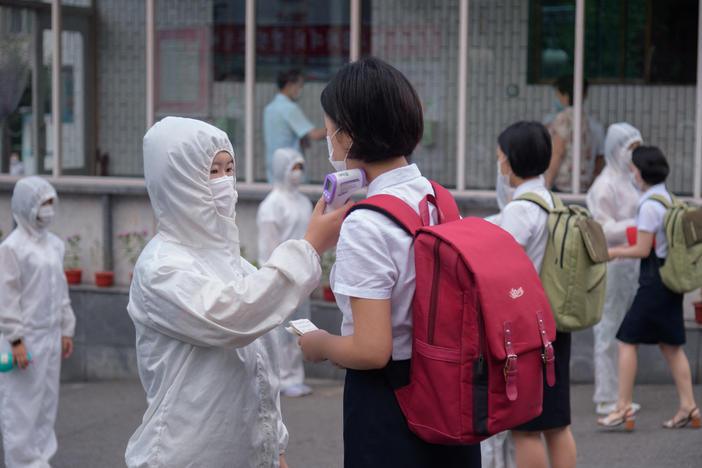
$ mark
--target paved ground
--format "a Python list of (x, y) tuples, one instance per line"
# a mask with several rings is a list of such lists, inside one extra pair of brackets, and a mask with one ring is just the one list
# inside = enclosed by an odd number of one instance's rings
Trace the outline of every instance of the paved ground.
[[(578, 448), (578, 468), (674, 467), (681, 468), (702, 466), (702, 430), (665, 430), (659, 427), (662, 421), (673, 415), (677, 402), (673, 385), (642, 385), (635, 389), (635, 400), (641, 403), (643, 408), (636, 422), (636, 430), (632, 433), (604, 431), (597, 428), (590, 401), (592, 385), (574, 385), (572, 389), (573, 411), (573, 430)], [(145, 407), (144, 394), (138, 381), (112, 381), (114, 382), (72, 383), (62, 385), (60, 406), (56, 429), (59, 442), (59, 450), (52, 463), (55, 468), (106, 468), (123, 466), (123, 455), (127, 440), (140, 421)], [(283, 398), (283, 412), (291, 434), (287, 458), (290, 468), (333, 468), (342, 466), (341, 415), (341, 401), (343, 390), (340, 381), (317, 380), (309, 382), (316, 389), (313, 395), (297, 399)], [(702, 386), (695, 386), (696, 400), (702, 404)]]

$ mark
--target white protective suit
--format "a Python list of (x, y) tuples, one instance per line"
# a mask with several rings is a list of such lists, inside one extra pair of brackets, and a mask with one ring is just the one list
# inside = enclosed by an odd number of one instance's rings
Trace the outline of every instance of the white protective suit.
[(148, 407), (141, 424), (129, 440), (125, 456), (128, 467), (279, 467), (279, 457), (287, 445), (287, 432), (280, 417), (277, 364), (271, 351), (276, 345), (274, 336), (266, 333), (282, 323), (317, 284), (321, 275), (319, 257), (313, 247), (304, 240), (290, 240), (275, 250), (266, 264), (259, 271), (239, 256), (238, 231), (235, 220), (218, 214), (209, 184), (210, 167), (216, 152), (227, 151), (233, 155), (233, 149), (225, 133), (206, 123), (191, 119), (167, 117), (153, 126), (144, 137), (144, 169), (147, 188), (158, 225), (158, 232), (141, 254), (135, 267), (128, 310), (136, 329), (136, 343), (139, 375), (147, 395)]
[[(640, 132), (628, 123), (614, 123), (608, 129), (605, 141), (605, 154), (606, 166), (588, 191), (586, 197), (587, 206), (594, 218), (602, 225), (609, 247), (619, 246), (627, 243), (626, 234), (627, 227), (635, 225), (634, 219), (636, 215), (638, 200), (641, 195), (630, 181), (631, 143), (643, 141)], [(594, 339), (595, 392), (593, 400), (596, 404), (616, 401), (618, 396), (618, 364), (616, 334), (625, 314), (631, 305), (638, 286), (638, 267), (639, 263), (637, 259), (618, 258), (607, 263), (607, 287), (605, 304), (601, 321), (593, 327)]]
[(56, 207), (57, 197), (54, 188), (43, 179), (34, 176), (19, 180), (14, 189), (11, 204), (17, 227), (0, 246), (0, 330), (2, 334), (0, 352), (10, 351), (10, 342), (21, 337), (28, 353), (32, 355), (34, 361), (24, 370), (15, 369), (0, 375), (0, 429), (2, 433), (6, 467), (40, 468), (47, 467), (57, 448), (54, 426), (57, 411), (62, 347), (61, 336), (72, 337), (74, 333), (75, 317), (70, 302), (63, 264), (65, 246), (59, 238), (47, 230), (48, 225), (37, 218), (41, 204), (52, 198)]
[[(298, 184), (291, 182), (292, 168), (299, 163), (305, 164), (301, 154), (293, 149), (284, 148), (276, 150), (273, 157), (274, 188), (260, 204), (257, 215), (259, 264), (264, 264), (276, 247), (286, 240), (303, 238), (312, 212), (312, 202), (297, 189)], [(303, 356), (296, 336), (285, 331), (285, 323), (276, 329), (280, 345), (279, 351), (280, 381), (281, 390), (304, 383)], [(310, 318), (310, 300), (305, 300), (290, 319)]]

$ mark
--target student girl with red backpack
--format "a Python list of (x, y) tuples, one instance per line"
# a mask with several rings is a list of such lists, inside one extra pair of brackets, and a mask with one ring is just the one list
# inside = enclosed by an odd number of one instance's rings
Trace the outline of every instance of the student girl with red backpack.
[[(499, 175), (502, 184), (515, 188), (513, 199), (503, 208), (500, 224), (525, 250), (536, 270), (540, 272), (549, 235), (547, 212), (534, 202), (516, 199), (528, 193), (534, 193), (542, 198), (553, 208), (553, 200), (545, 186), (543, 174), (549, 166), (552, 148), (549, 133), (541, 123), (521, 121), (507, 127), (498, 137), (497, 158)], [(576, 446), (570, 428), (569, 366), (571, 339), (570, 333), (558, 332), (553, 343), (555, 354), (555, 385), (551, 387), (544, 385), (542, 414), (534, 419), (513, 429), (512, 433), (515, 447), (515, 460), (518, 468), (547, 468), (549, 460), (551, 468), (573, 468), (576, 463)], [(545, 449), (541, 437), (542, 433), (546, 443)]]
[[(331, 273), (330, 282), (343, 316), (340, 337), (320, 330), (304, 334), (299, 340), (305, 359), (314, 362), (328, 360), (347, 369), (344, 394), (344, 463), (346, 468), (415, 467), (480, 467), (480, 445), (443, 445), (427, 443), (411, 432), (393, 391), (409, 381), (409, 363), (412, 345), (412, 302), (415, 289), (413, 238), (385, 215), (366, 209), (351, 212), (343, 224), (336, 252), (336, 262)], [(398, 197), (419, 212), (419, 202), (433, 192), (431, 184), (407, 159), (423, 135), (422, 107), (416, 92), (405, 76), (388, 64), (376, 58), (368, 57), (342, 67), (322, 92), (321, 103), (324, 110), (330, 161), (336, 170), (359, 168), (364, 169), (368, 182), (368, 196), (386, 194)], [(430, 204), (429, 213), (432, 226), (438, 222), (436, 209)]]

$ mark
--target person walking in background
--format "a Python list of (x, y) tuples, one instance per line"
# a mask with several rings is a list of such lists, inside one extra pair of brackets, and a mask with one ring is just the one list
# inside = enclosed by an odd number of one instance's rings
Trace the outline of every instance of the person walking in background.
[[(572, 184), (574, 143), (573, 75), (567, 75), (558, 78), (555, 83), (557, 101), (564, 107), (548, 125), (552, 143), (552, 152), (550, 164), (545, 174), (545, 186), (559, 192), (570, 192)], [(583, 113), (582, 120), (581, 147), (580, 176), (580, 191), (586, 191), (591, 184), (594, 176), (595, 160), (596, 155), (593, 150), (593, 137), (590, 128), (590, 119)], [(587, 93), (587, 84), (585, 80), (583, 94)]]
[[(300, 153), (290, 148), (282, 148), (275, 151), (273, 161), (274, 188), (259, 205), (257, 216), (258, 238), (258, 265), (264, 265), (276, 247), (288, 239), (303, 239), (312, 211), (312, 202), (297, 189), (304, 178), (304, 159)], [(285, 331), (285, 324), (276, 328), (279, 344), (277, 351), (279, 360), (281, 393), (285, 396), (296, 397), (310, 394), (312, 389), (304, 383), (304, 370), (302, 353), (297, 343), (297, 337)], [(310, 300), (306, 298), (289, 319), (310, 318)]]
[[(633, 225), (641, 193), (630, 183), (632, 151), (643, 142), (640, 132), (628, 123), (616, 123), (609, 127), (605, 143), (606, 166), (588, 191), (586, 198), (587, 206), (596, 221), (601, 224), (609, 247), (615, 247), (626, 243), (626, 228)], [(637, 289), (638, 261), (631, 258), (618, 258), (607, 263), (607, 289), (602, 318), (593, 328), (594, 338), (594, 361), (595, 389), (593, 397), (597, 413), (605, 415), (615, 410), (618, 392), (616, 333), (626, 312), (630, 307)], [(640, 405), (632, 403), (633, 412), (639, 411)]]
[[(33, 176), (19, 180), (15, 185), (11, 201), (12, 213), (18, 227), (0, 244), (0, 331), (0, 351), (6, 351), (11, 344), (13, 363), (18, 369), (0, 375), (0, 430), (2, 434), (6, 468), (33, 467), (46, 467), (58, 448), (54, 428), (58, 404), (61, 358), (68, 358), (72, 353), (75, 318), (71, 305), (63, 264), (65, 247), (63, 242), (48, 230), (55, 216), (55, 205), (58, 199), (55, 189), (44, 179)], [(33, 363), (29, 363), (28, 353), (32, 355)]]
[(615, 409), (606, 416), (597, 420), (598, 424), (611, 428), (627, 422), (626, 429), (633, 430), (635, 413), (632, 403), (632, 398), (637, 368), (637, 352), (639, 344), (657, 344), (668, 363), (678, 392), (679, 408), (674, 417), (662, 424), (666, 428), (679, 428), (690, 424), (694, 427), (700, 428), (700, 412), (695, 403), (692, 387), (690, 366), (682, 345), (686, 342), (682, 307), (683, 295), (672, 291), (665, 286), (660, 277), (659, 269), (668, 254), (668, 242), (663, 221), (666, 211), (665, 205), (649, 197), (656, 195), (672, 200), (664, 183), (670, 170), (666, 158), (658, 148), (640, 146), (633, 150), (631, 169), (635, 183), (644, 192), (639, 200), (636, 218), (637, 236), (635, 245), (609, 248), (610, 258), (641, 258), (638, 288), (633, 303), (625, 316), (616, 336), (619, 341), (619, 392)]
[(265, 147), (267, 181), (274, 184), (273, 163), (273, 153), (280, 148), (291, 148), (301, 153), (301, 139), (306, 138), (313, 140), (319, 140), (324, 139), (327, 131), (323, 128), (315, 128), (314, 124), (309, 121), (297, 103), (304, 83), (300, 70), (296, 69), (282, 72), (277, 75), (277, 84), (279, 91), (271, 102), (265, 107), (263, 115), (263, 132)]
[[(508, 178), (510, 186), (515, 188), (512, 201), (508, 203), (502, 211), (500, 225), (522, 246), (533, 263), (536, 271), (540, 273), (549, 235), (548, 228), (548, 214), (539, 206), (527, 200), (517, 200), (524, 194), (535, 193), (553, 208), (552, 197), (544, 184), (543, 173), (548, 168), (552, 152), (550, 135), (542, 124), (535, 122), (517, 122), (503, 131), (498, 138), (497, 157), (500, 174)], [(555, 356), (555, 386), (547, 386), (544, 372), (543, 410), (540, 416), (513, 429), (512, 434), (514, 442), (517, 468), (555, 468), (574, 468), (576, 463), (576, 446), (570, 427), (571, 420), (570, 403), (569, 370), (571, 333), (557, 332), (553, 345)], [(542, 441), (542, 433), (545, 440), (547, 451)]]
[[(591, 143), (593, 158), (588, 161), (588, 166), (584, 169), (590, 180), (594, 180), (601, 172), (605, 164), (605, 134), (603, 125), (593, 115), (588, 115), (589, 129), (591, 136)], [(570, 97), (573, 86), (572, 81), (572, 75), (566, 75), (556, 79), (553, 85), (554, 95), (554, 111), (547, 114), (543, 118), (542, 122), (548, 129), (558, 113), (570, 106)], [(583, 104), (584, 106), (588, 95), (589, 82), (585, 77), (583, 80)]]

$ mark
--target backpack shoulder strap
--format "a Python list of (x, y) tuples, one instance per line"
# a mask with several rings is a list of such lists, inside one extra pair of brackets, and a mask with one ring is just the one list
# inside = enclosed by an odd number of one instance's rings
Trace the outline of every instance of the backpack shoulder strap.
[(563, 204), (559, 197), (554, 194), (549, 192), (552, 198), (554, 205), (553, 210), (544, 199), (540, 196), (532, 192), (528, 192), (514, 199), (514, 201), (521, 200), (528, 201), (534, 203), (540, 207), (548, 213), (550, 213), (553, 211), (557, 211), (563, 207)]
[(670, 194), (673, 202), (672, 204), (664, 197), (661, 195), (656, 194), (649, 197), (645, 200), (651, 200), (656, 201), (660, 203), (667, 209), (669, 209), (676, 204), (677, 201), (672, 194)]
[(370, 197), (362, 201), (355, 203), (347, 212), (345, 216), (347, 216), (352, 212), (361, 209), (366, 209), (380, 213), (387, 217), (410, 236), (414, 236), (415, 232), (423, 225), (420, 217), (411, 206), (399, 198), (391, 195), (383, 194), (379, 194)]
[(445, 222), (455, 221), (460, 219), (460, 213), (454, 198), (448, 190), (436, 182), (429, 180), (435, 193), (435, 205), (437, 206), (439, 218), (438, 223), (442, 224)]

